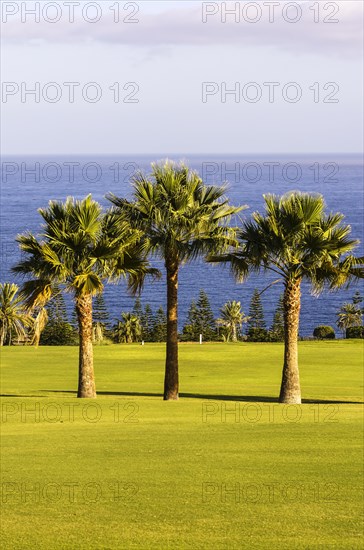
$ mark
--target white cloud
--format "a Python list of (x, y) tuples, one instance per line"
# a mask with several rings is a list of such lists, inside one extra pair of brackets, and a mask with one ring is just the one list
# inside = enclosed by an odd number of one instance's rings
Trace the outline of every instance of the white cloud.
[[(144, 10), (145, 2), (139, 2), (139, 12), (132, 15), (133, 7), (126, 11), (120, 10), (120, 17), (124, 18), (129, 12), (131, 19), (139, 19), (139, 23), (114, 23), (109, 1), (102, 3), (102, 16), (96, 24), (88, 23), (83, 20), (80, 11), (75, 10), (75, 23), (68, 23), (68, 8), (62, 7), (62, 17), (58, 23), (48, 23), (41, 17), (40, 23), (31, 22), (21, 23), (20, 12), (9, 18), (8, 22), (2, 25), (3, 42), (29, 43), (43, 41), (50, 43), (76, 43), (90, 40), (131, 46), (141, 48), (153, 48), (156, 53), (160, 47), (186, 45), (196, 46), (223, 45), (266, 47), (274, 47), (298, 54), (307, 53), (340, 56), (356, 56), (361, 54), (363, 36), (362, 23), (363, 3), (359, 1), (344, 1), (336, 2), (340, 11), (335, 15), (330, 13), (336, 3), (323, 3), (320, 7), (320, 17), (339, 18), (339, 23), (314, 23), (313, 2), (297, 2), (302, 8), (302, 18), (296, 23), (289, 23), (283, 18), (282, 11), (287, 2), (282, 2), (275, 10), (275, 22), (269, 23), (269, 8), (261, 2), (249, 2), (250, 5), (259, 5), (262, 12), (262, 19), (255, 23), (250, 23), (246, 20), (254, 18), (256, 12), (254, 6), (245, 11), (238, 24), (233, 16), (228, 16), (225, 24), (221, 21), (222, 3), (211, 2), (209, 8), (218, 12), (214, 15), (207, 16), (206, 24), (202, 22), (202, 2), (168, 2), (166, 7), (160, 2), (148, 2), (148, 8)], [(293, 18), (295, 13), (292, 7), (291, 11), (285, 12), (286, 17)], [(240, 8), (246, 7), (247, 2), (240, 2)], [(228, 9), (236, 3), (226, 3)], [(55, 16), (49, 10), (49, 17)], [(1, 4), (21, 4), (11, 2)]]

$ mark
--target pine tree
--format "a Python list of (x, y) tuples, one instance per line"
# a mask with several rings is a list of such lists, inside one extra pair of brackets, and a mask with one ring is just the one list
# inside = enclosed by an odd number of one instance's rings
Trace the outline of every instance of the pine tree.
[(199, 297), (196, 306), (198, 318), (198, 334), (202, 334), (203, 340), (210, 341), (216, 339), (216, 327), (215, 320), (209, 300), (207, 295), (204, 290), (200, 290)]
[(100, 342), (104, 340), (104, 336), (106, 331), (110, 329), (109, 316), (103, 295), (104, 294), (97, 294), (93, 302), (93, 342)]
[(111, 328), (110, 327), (110, 319), (109, 315), (104, 298), (103, 294), (97, 294), (94, 300), (93, 305), (93, 320), (94, 324), (99, 323), (107, 329)]
[(74, 330), (78, 330), (78, 323), (76, 309), (75, 307), (72, 307), (71, 319), (70, 323)]
[(355, 305), (359, 304), (363, 302), (363, 299), (359, 290), (357, 290), (354, 295), (352, 299), (353, 304)]
[(196, 341), (199, 337), (199, 333), (198, 312), (195, 300), (192, 300), (188, 312), (186, 324), (184, 325), (182, 335), (182, 339), (185, 341)]
[(183, 329), (182, 338), (186, 341), (198, 341), (201, 333), (204, 341), (209, 341), (217, 339), (217, 334), (215, 320), (207, 294), (202, 290), (200, 290), (198, 301), (192, 300), (187, 317), (187, 321)]
[(153, 341), (154, 321), (154, 317), (152, 309), (150, 305), (147, 303), (142, 314), (141, 322), (142, 334), (142, 339), (147, 342)]
[(48, 324), (55, 324), (68, 323), (67, 311), (63, 295), (59, 288), (55, 288), (55, 295), (46, 306), (48, 317)]
[(284, 309), (283, 300), (284, 296), (281, 294), (274, 314), (273, 321), (271, 328), (271, 334), (274, 341), (284, 341)]
[(66, 307), (63, 295), (59, 288), (55, 287), (54, 291), (55, 293), (53, 298), (49, 302), (45, 308), (47, 316), (46, 324), (40, 336), (40, 343), (43, 345), (64, 345), (77, 343), (73, 327), (69, 324), (68, 320)]
[(135, 300), (132, 312), (134, 316), (136, 316), (141, 322), (143, 315), (143, 309), (140, 298), (138, 296)]
[(266, 326), (263, 307), (258, 289), (255, 289), (253, 293), (249, 308), (249, 313), (248, 315), (249, 319), (247, 325), (247, 331), (248, 339), (252, 341), (266, 341), (268, 337), (268, 331), (266, 330)]
[(153, 342), (165, 342), (167, 334), (167, 320), (166, 315), (162, 306), (160, 306), (155, 316), (153, 331)]
[(364, 309), (362, 306), (363, 298), (359, 290), (357, 290), (354, 295), (352, 299), (352, 302), (353, 304), (361, 309), (362, 314), (364, 314)]

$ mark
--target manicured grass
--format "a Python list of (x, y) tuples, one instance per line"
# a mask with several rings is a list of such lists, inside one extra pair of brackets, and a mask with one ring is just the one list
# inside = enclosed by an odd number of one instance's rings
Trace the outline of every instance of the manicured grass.
[(279, 390), (283, 347), (279, 344), (186, 344), (180, 346), (181, 398), (179, 402), (163, 402), (161, 398), (164, 364), (164, 346), (156, 344), (95, 347), (95, 360), (98, 400), (76, 400), (77, 372), (77, 348), (2, 348), (2, 548), (77, 549), (249, 549), (362, 548), (362, 458), (363, 346), (361, 341), (300, 342), (301, 383), (305, 402), (302, 406), (283, 406), (275, 403)]

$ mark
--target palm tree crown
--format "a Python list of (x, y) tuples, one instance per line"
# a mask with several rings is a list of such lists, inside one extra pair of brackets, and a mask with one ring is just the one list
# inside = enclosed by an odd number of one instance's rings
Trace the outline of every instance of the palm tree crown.
[(142, 332), (141, 324), (139, 318), (134, 314), (129, 312), (127, 313), (123, 312), (121, 316), (121, 321), (118, 321), (114, 332), (118, 342), (131, 343), (141, 340)]
[(284, 279), (298, 280), (307, 279), (312, 283), (312, 291), (316, 294), (322, 291), (326, 284), (331, 290), (343, 286), (353, 276), (362, 276), (361, 259), (350, 255), (341, 260), (343, 255), (353, 250), (360, 241), (348, 238), (352, 227), (342, 224), (344, 216), (339, 213), (324, 215), (325, 204), (322, 196), (296, 192), (292, 192), (280, 197), (273, 195), (264, 195), (266, 210), (265, 214), (254, 213), (252, 221), (246, 221), (238, 234), (239, 250), (219, 258), (219, 261), (229, 261), (238, 279), (243, 280), (251, 271), (265, 269), (275, 272)]
[(247, 318), (244, 313), (241, 309), (241, 303), (236, 301), (229, 301), (220, 309), (221, 317), (216, 322), (220, 325), (222, 325), (226, 330), (228, 340), (237, 341), (238, 332), (244, 322), (247, 322)]
[(136, 226), (146, 232), (148, 239), (147, 245), (150, 251), (161, 257), (167, 262), (172, 258), (179, 262), (187, 261), (215, 249), (218, 245), (225, 246), (232, 243), (232, 230), (226, 223), (231, 215), (242, 209), (231, 206), (224, 196), (226, 187), (206, 186), (198, 174), (182, 164), (178, 164), (168, 161), (163, 164), (152, 164), (152, 174), (149, 178), (141, 173), (135, 176), (133, 181), (134, 193), (134, 202), (117, 197), (112, 194), (108, 195), (109, 200), (118, 207), (120, 212)]
[(355, 304), (351, 303), (344, 303), (341, 307), (337, 315), (337, 327), (344, 331), (348, 328), (362, 326), (362, 309)]
[(66, 290), (77, 296), (98, 294), (103, 290), (103, 279), (114, 281), (123, 276), (130, 276), (130, 286), (137, 287), (140, 283), (140, 277), (148, 272), (147, 263), (141, 255), (142, 247), (138, 244), (141, 234), (131, 229), (126, 221), (122, 222), (112, 211), (103, 213), (100, 205), (89, 196), (80, 201), (69, 197), (65, 203), (50, 201), (48, 209), (40, 209), (39, 212), (45, 222), (40, 240), (30, 233), (18, 237), (18, 241), (23, 252), (29, 257), (13, 268), (14, 272), (26, 275), (33, 275), (34, 279), (23, 284), (22, 293), (26, 298), (28, 306), (40, 305), (48, 301), (52, 294), (52, 284), (62, 284)]

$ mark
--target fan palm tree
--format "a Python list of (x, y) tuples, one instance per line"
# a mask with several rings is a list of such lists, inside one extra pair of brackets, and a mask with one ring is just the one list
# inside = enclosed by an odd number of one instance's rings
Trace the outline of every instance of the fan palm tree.
[(222, 250), (234, 242), (234, 230), (228, 227), (227, 223), (231, 216), (241, 209), (229, 205), (228, 200), (224, 199), (225, 187), (205, 186), (198, 174), (184, 165), (167, 161), (163, 164), (152, 164), (152, 175), (148, 177), (140, 173), (133, 178), (134, 200), (130, 201), (109, 195), (109, 199), (119, 210), (120, 216), (129, 220), (132, 226), (144, 231), (149, 252), (162, 258), (165, 266), (167, 285), (167, 329), (164, 392), (164, 400), (178, 400), (179, 381), (178, 376), (178, 278), (180, 265), (218, 249)]
[(41, 307), (37, 312), (37, 314), (34, 320), (33, 331), (33, 335), (31, 340), (31, 344), (37, 348), (39, 344), (42, 333), (48, 321), (48, 315), (46, 307)]
[(284, 403), (301, 403), (301, 395), (298, 364), (298, 348), (297, 344), (299, 323), (301, 287), (302, 280), (309, 280), (313, 293), (318, 295), (326, 286), (331, 290), (341, 287), (355, 278), (364, 276), (363, 263), (364, 259), (348, 255), (357, 245), (359, 241), (348, 238), (351, 231), (350, 226), (342, 224), (343, 214), (325, 214), (325, 204), (322, 196), (296, 192), (292, 192), (280, 197), (269, 195), (264, 195), (266, 214), (254, 213), (252, 220), (244, 223), (238, 235), (239, 249), (228, 254), (210, 258), (210, 260), (228, 263), (238, 280), (243, 280), (253, 271), (268, 270), (277, 274), (284, 285), (284, 361), (279, 402)]
[(122, 313), (122, 320), (118, 322), (115, 331), (116, 336), (118, 342), (131, 343), (136, 342), (141, 339), (142, 331), (140, 322), (139, 318), (131, 313)]
[(19, 288), (16, 284), (10, 283), (0, 284), (0, 347), (5, 344), (12, 345), (14, 333), (18, 340), (26, 335), (26, 328), (32, 326), (34, 321), (28, 311), (26, 312), (20, 295), (18, 294)]
[(28, 308), (42, 308), (51, 299), (53, 290), (58, 286), (73, 294), (79, 329), (79, 370), (78, 397), (87, 398), (96, 397), (93, 361), (92, 332), (92, 300), (94, 295), (102, 292), (105, 280), (115, 281), (123, 276), (128, 277), (130, 289), (136, 290), (147, 273), (153, 272), (148, 266), (143, 248), (140, 242), (140, 232), (131, 228), (126, 221), (122, 221), (111, 211), (103, 213), (100, 205), (89, 196), (82, 201), (69, 197), (64, 203), (51, 201), (47, 209), (40, 209), (39, 212), (45, 222), (39, 238), (30, 233), (17, 237), (20, 247), (27, 257), (14, 268), (15, 273), (33, 277), (22, 285), (21, 294)]
[(360, 307), (353, 303), (344, 303), (341, 307), (337, 315), (337, 323), (338, 328), (342, 330), (344, 334), (347, 328), (362, 326), (362, 311)]
[(217, 323), (225, 327), (227, 334), (227, 339), (236, 342), (237, 340), (238, 331), (241, 327), (244, 322), (247, 322), (247, 318), (241, 310), (241, 303), (236, 301), (228, 301), (220, 310), (221, 314), (221, 318), (217, 319)]

